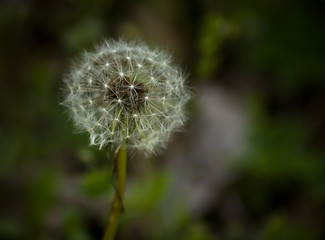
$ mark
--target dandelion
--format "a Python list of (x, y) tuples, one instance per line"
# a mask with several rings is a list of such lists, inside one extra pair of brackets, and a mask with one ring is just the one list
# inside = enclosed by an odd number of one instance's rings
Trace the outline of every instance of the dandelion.
[(184, 83), (185, 78), (181, 70), (173, 65), (169, 56), (164, 52), (156, 49), (152, 50), (144, 44), (128, 43), (121, 41), (104, 41), (101, 45), (97, 46), (94, 52), (84, 52), (79, 62), (75, 64), (65, 78), (66, 90), (66, 97), (63, 104), (67, 106), (77, 127), (81, 130), (89, 133), (91, 145), (97, 145), (100, 149), (108, 145), (116, 148), (117, 173), (116, 178), (116, 189), (106, 231), (103, 240), (112, 240), (115, 236), (122, 207), (122, 202), (124, 194), (126, 174), (126, 155), (127, 149), (136, 149), (149, 155), (163, 148), (173, 132), (185, 123), (184, 107), (190, 96)]
[(184, 84), (185, 78), (181, 70), (173, 65), (169, 56), (164, 52), (156, 49), (152, 50), (144, 44), (128, 43), (121, 41), (106, 41), (97, 46), (95, 52), (85, 52), (78, 63), (72, 67), (70, 73), (66, 75), (65, 81), (67, 92), (64, 103), (69, 109), (75, 123), (80, 130), (90, 133), (90, 143), (101, 148), (108, 145), (119, 145), (123, 142), (128, 149), (137, 149), (149, 155), (164, 147), (173, 132), (183, 125), (185, 119), (184, 112), (184, 106), (189, 99), (189, 94)]

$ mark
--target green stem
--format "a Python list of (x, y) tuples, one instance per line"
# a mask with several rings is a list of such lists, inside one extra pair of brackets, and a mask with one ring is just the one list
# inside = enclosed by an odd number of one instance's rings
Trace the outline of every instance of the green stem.
[(108, 223), (103, 240), (113, 240), (115, 237), (117, 231), (119, 220), (120, 214), (121, 216), (121, 211), (123, 208), (123, 199), (125, 187), (126, 178), (127, 158), (127, 151), (125, 145), (122, 145), (119, 150), (117, 158), (117, 176), (115, 193), (109, 217)]

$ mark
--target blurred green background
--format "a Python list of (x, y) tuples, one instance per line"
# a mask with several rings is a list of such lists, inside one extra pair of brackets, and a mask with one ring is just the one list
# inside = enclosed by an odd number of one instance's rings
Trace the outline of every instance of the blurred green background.
[(190, 75), (188, 82), (195, 96), (188, 108), (189, 121), (182, 132), (176, 134), (164, 152), (149, 159), (137, 156), (129, 157), (128, 178), (124, 212), (117, 239), (154, 240), (166, 239), (175, 240), (304, 240), (325, 239), (325, 14), (325, 1), (321, 0), (245, 0), (163, 0), (118, 0), (55, 0), (5, 0), (0, 3), (0, 187), (0, 239), (48, 240), (55, 239), (84, 240), (100, 239), (108, 216), (114, 183), (111, 161), (107, 159), (105, 152), (89, 146), (88, 135), (77, 133), (65, 110), (59, 103), (62, 99), (62, 77), (73, 59), (84, 49), (91, 50), (94, 43), (106, 38), (141, 39), (153, 45), (169, 50)]

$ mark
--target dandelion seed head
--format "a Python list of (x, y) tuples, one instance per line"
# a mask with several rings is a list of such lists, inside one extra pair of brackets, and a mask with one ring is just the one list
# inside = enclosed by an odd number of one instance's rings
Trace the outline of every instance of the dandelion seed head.
[(172, 65), (170, 56), (163, 51), (151, 49), (144, 44), (129, 43), (122, 41), (106, 41), (98, 46), (94, 52), (85, 52), (78, 63), (74, 65), (64, 79), (67, 90), (63, 104), (67, 106), (77, 127), (81, 130), (90, 133), (90, 144), (99, 146), (101, 148), (107, 145), (125, 143), (128, 148), (135, 149), (151, 154), (164, 147), (173, 132), (181, 127), (185, 121), (184, 106), (188, 102), (190, 95), (184, 83), (185, 78), (178, 67)]

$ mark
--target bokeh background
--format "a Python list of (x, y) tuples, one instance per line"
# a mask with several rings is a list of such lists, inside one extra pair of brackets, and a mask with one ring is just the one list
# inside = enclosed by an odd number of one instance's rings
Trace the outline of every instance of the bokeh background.
[(84, 240), (101, 239), (109, 211), (114, 187), (114, 172), (105, 152), (89, 146), (88, 134), (77, 134), (63, 106), (58, 104), (62, 99), (62, 77), (73, 59), (84, 49), (91, 50), (94, 44), (105, 38), (141, 39), (151, 44), (170, 51), (176, 60), (189, 74), (188, 84), (192, 89), (194, 97), (188, 106), (189, 121), (182, 132), (176, 134), (164, 152), (149, 159), (137, 156), (129, 158), (128, 178), (124, 212), (117, 239), (152, 240), (304, 240), (325, 239), (325, 28), (325, 1), (321, 0), (228, 0), (140, 0), (79, 0), (4, 0), (0, 4), (0, 239), (49, 240), (55, 239)]

